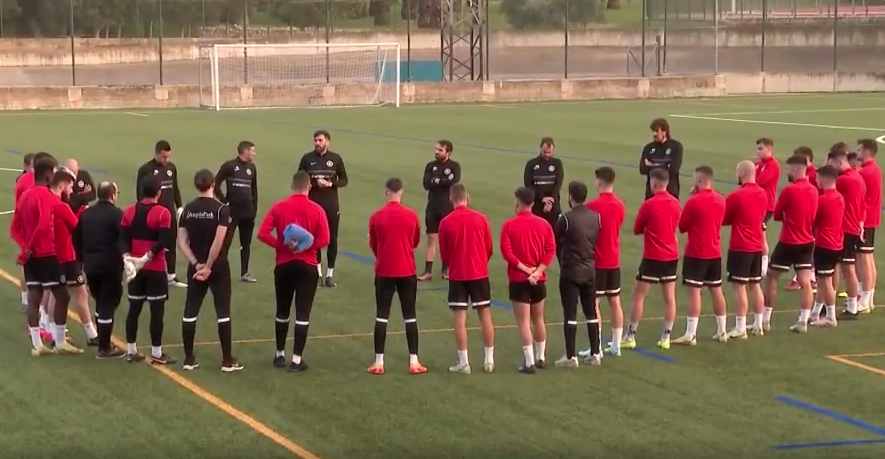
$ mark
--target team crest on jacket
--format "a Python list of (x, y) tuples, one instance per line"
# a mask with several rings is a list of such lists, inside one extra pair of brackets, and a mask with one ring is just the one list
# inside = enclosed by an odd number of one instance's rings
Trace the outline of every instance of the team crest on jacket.
[(326, 162), (326, 166), (328, 167), (332, 167), (334, 165), (333, 161), (330, 160)]
[(83, 188), (85, 187), (85, 183), (82, 181), (78, 181), (77, 185), (79, 188)]
[(540, 166), (536, 164), (533, 169), (536, 170), (537, 170), (541, 167)]
[(157, 175), (159, 172), (156, 168), (153, 172), (154, 175)]
[(549, 172), (554, 172), (555, 170), (555, 166), (551, 165), (548, 168)]
[(665, 155), (670, 155), (671, 153), (671, 149), (669, 148), (665, 150)]
[(448, 175), (451, 174), (451, 170), (449, 168), (445, 168), (447, 169), (444, 169), (444, 174)]
[(251, 169), (246, 169), (246, 174), (248, 175), (252, 175), (252, 173)]
[(168, 170), (167, 169), (166, 174), (168, 177), (172, 177), (173, 175), (173, 174), (172, 170)]

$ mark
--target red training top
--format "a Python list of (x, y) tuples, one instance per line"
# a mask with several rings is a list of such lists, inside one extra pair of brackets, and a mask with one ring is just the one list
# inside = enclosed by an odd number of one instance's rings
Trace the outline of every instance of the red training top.
[(21, 195), (14, 211), (10, 231), (11, 238), (19, 245), (21, 252), (19, 261), (24, 261), (24, 253), (30, 251), (34, 257), (56, 256), (53, 212), (54, 206), (58, 199), (45, 185), (33, 185)]
[(600, 215), (600, 227), (595, 248), (595, 268), (600, 269), (615, 269), (620, 267), (619, 259), (620, 245), (620, 230), (626, 216), (626, 209), (624, 203), (614, 193), (608, 192), (599, 193), (598, 198), (587, 203), (586, 206)]
[(33, 171), (28, 171), (19, 177), (16, 182), (14, 190), (15, 200), (16, 205), (18, 205), (19, 200), (24, 192), (35, 184), (35, 176)]
[(679, 201), (668, 192), (664, 190), (656, 193), (642, 204), (634, 221), (634, 235), (644, 235), (643, 258), (658, 261), (669, 261), (678, 260), (679, 256), (678, 240), (676, 234), (681, 210)]
[(837, 251), (841, 251), (843, 247), (844, 235), (842, 227), (845, 209), (844, 197), (835, 189), (827, 189), (820, 195), (818, 205), (818, 211), (815, 219), (814, 226), (815, 247)]
[(843, 222), (843, 233), (860, 236), (861, 225), (866, 226), (865, 222), (866, 212), (866, 185), (858, 172), (853, 168), (849, 168), (841, 173), (836, 182), (836, 189), (842, 194), (845, 204), (845, 212)]
[(679, 232), (689, 234), (684, 255), (691, 258), (709, 260), (721, 258), (721, 228), (725, 212), (725, 198), (711, 188), (698, 190), (696, 194), (688, 199), (679, 220)]
[[(129, 255), (135, 257), (140, 257), (151, 251), (161, 240), (163, 232), (173, 231), (171, 226), (172, 218), (170, 211), (156, 202), (142, 200), (124, 210), (121, 222), (121, 230), (125, 238), (130, 242)], [(162, 247), (142, 269), (150, 271), (166, 272), (166, 255), (167, 248)]]
[(493, 253), (493, 243), (490, 226), (487, 217), (480, 212), (472, 209), (465, 205), (459, 205), (441, 221), (438, 234), (440, 255), (441, 261), (449, 266), (449, 280), (462, 281), (483, 279), (488, 277), (488, 263)]
[(763, 251), (763, 224), (766, 212), (765, 206), (759, 205), (767, 200), (767, 193), (756, 183), (747, 183), (731, 193), (727, 196), (725, 214), (723, 221), (723, 226), (732, 226), (729, 244), (729, 251), (754, 253)]
[(756, 183), (765, 191), (767, 204), (766, 211), (773, 212), (775, 207), (775, 199), (777, 192), (778, 183), (780, 178), (780, 163), (772, 156), (766, 159), (760, 160), (755, 163), (756, 169)]
[[(503, 257), (507, 264), (508, 281), (512, 283), (524, 282), (528, 280), (528, 274), (516, 268), (520, 262), (527, 267), (550, 266), (556, 254), (556, 244), (553, 230), (550, 224), (544, 219), (533, 214), (530, 209), (518, 214), (504, 223), (501, 229), (500, 248)], [(546, 281), (547, 277), (546, 271), (540, 276), (539, 280)]]
[(862, 164), (859, 173), (866, 186), (866, 194), (865, 198), (866, 208), (866, 216), (864, 223), (864, 228), (875, 228), (879, 227), (881, 221), (882, 189), (882, 172), (875, 160), (868, 160)]
[(76, 261), (76, 253), (73, 245), (72, 234), (78, 222), (78, 218), (73, 212), (70, 206), (59, 199), (53, 206), (55, 245), (58, 260), (61, 264)]
[(815, 164), (808, 164), (806, 171), (806, 176), (809, 182), (812, 186), (817, 187), (817, 170)]
[(810, 184), (807, 178), (801, 178), (795, 180), (782, 190), (777, 202), (773, 217), (775, 221), (783, 222), (779, 238), (781, 243), (797, 245), (814, 243), (813, 226), (818, 208), (818, 189)]
[[(319, 205), (308, 199), (307, 195), (301, 194), (294, 194), (275, 203), (269, 210), (261, 224), (257, 236), (258, 240), (275, 249), (275, 264), (279, 265), (294, 261), (300, 261), (312, 266), (317, 266), (318, 251), (328, 245), (330, 241), (330, 236), (328, 224), (325, 212)], [(284, 236), (285, 228), (292, 223), (299, 225), (314, 236), (314, 242), (310, 247), (299, 253), (292, 251), (284, 242)], [(271, 232), (275, 230), (275, 237)]]
[(369, 245), (375, 257), (375, 274), (380, 277), (399, 278), (417, 275), (414, 253), (420, 242), (421, 236), (421, 228), (418, 213), (399, 202), (394, 201), (387, 204), (372, 214), (369, 220)]

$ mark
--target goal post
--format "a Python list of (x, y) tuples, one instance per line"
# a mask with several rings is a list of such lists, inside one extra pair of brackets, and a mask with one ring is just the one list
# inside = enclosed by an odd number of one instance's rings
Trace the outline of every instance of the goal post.
[(217, 44), (200, 48), (200, 106), (212, 109), (332, 106), (400, 105), (401, 89), (401, 46), (397, 43), (355, 43), (299, 44)]

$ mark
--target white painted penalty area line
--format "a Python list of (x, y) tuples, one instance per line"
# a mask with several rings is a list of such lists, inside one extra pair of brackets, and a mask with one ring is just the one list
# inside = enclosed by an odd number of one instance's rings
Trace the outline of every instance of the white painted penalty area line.
[(132, 112), (124, 112), (124, 114), (132, 116), (141, 117), (149, 117), (149, 115), (140, 113)]
[(14, 213), (14, 210), (10, 210), (8, 211), (4, 211), (0, 212), (0, 215), (8, 215)]
[(885, 111), (885, 107), (867, 107), (865, 108), (853, 108), (831, 109), (794, 110), (772, 111), (756, 111), (734, 112), (704, 113), (685, 115), (670, 115), (673, 116), (717, 116), (754, 115), (777, 114), (796, 114), (819, 113), (853, 112)]
[(803, 123), (787, 122), (760, 120), (751, 120), (731, 118), (712, 117), (708, 116), (684, 115), (670, 115), (671, 117), (676, 118), (691, 119), (711, 121), (719, 121), (739, 123), (774, 125), (798, 127), (807, 127), (827, 129), (852, 130), (870, 132), (882, 132), (885, 128), (877, 128), (863, 127), (845, 126)]

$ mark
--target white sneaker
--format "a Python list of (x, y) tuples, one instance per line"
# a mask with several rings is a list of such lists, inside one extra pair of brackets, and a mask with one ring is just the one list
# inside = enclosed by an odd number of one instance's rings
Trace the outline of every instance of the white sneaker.
[(564, 355), (554, 363), (557, 367), (574, 368), (579, 367), (579, 362), (577, 356), (570, 358)]
[(596, 355), (591, 355), (584, 358), (583, 362), (586, 364), (593, 366), (600, 366), (602, 363), (602, 355), (600, 354), (594, 354)]
[(484, 372), (489, 373), (490, 373), (494, 372), (495, 366), (494, 362), (485, 362), (483, 366), (483, 368)]
[(807, 324), (804, 322), (797, 322), (797, 323), (793, 325), (790, 327), (790, 331), (794, 332), (795, 333), (803, 334), (807, 333), (808, 329), (807, 328)]
[(735, 327), (728, 335), (729, 339), (733, 339), (744, 340), (748, 338), (748, 334), (746, 330), (739, 330)]
[(810, 325), (814, 327), (823, 328), (832, 328), (837, 327), (838, 323), (836, 319), (833, 319), (825, 317), (814, 321), (812, 321)]
[(457, 364), (457, 365), (449, 367), (449, 371), (455, 373), (463, 374), (467, 375), (471, 374), (471, 368), (469, 364)]
[(182, 282), (175, 275), (171, 275), (169, 276), (168, 277), (168, 282), (169, 286), (177, 288), (187, 288), (187, 284)]
[[(588, 348), (584, 350), (578, 352), (578, 356), (582, 358), (586, 358), (592, 355), (592, 352), (590, 348)], [(608, 343), (610, 347), (611, 344), (612, 343)]]
[(721, 343), (725, 343), (727, 342), (729, 338), (729, 334), (728, 333), (723, 331), (723, 332), (717, 334), (713, 336), (713, 340)]

